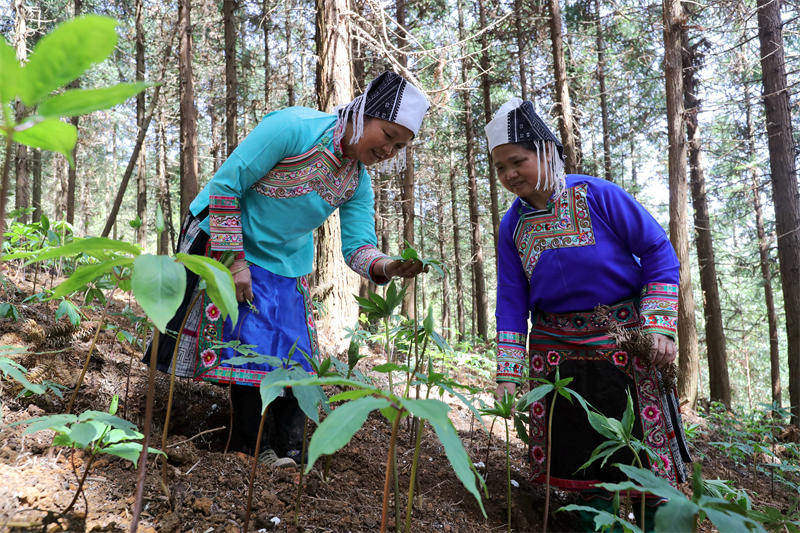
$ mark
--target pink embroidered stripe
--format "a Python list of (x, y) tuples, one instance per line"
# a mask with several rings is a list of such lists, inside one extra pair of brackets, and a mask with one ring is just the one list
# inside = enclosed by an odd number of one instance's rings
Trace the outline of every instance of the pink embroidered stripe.
[(650, 283), (643, 288), (640, 306), (641, 324), (643, 330), (667, 335), (676, 338), (677, 334), (678, 299), (678, 284)]
[(211, 236), (209, 242), (210, 250), (222, 252), (226, 251), (243, 252), (242, 224), (238, 198), (227, 196), (218, 196), (210, 195), (209, 200), (209, 223)]
[(523, 379), (526, 356), (525, 336), (524, 333), (509, 331), (497, 331), (497, 364), (496, 381), (501, 382), (503, 381), (521, 384)]
[(360, 275), (376, 283), (376, 281), (371, 274), (371, 270), (372, 266), (377, 260), (388, 256), (372, 245), (363, 245), (347, 258), (346, 262), (350, 268)]

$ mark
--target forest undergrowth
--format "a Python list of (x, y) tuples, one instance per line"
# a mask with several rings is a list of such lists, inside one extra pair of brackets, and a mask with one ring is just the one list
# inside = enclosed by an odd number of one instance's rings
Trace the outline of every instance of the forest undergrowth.
[[(92, 456), (91, 451), (53, 446), (54, 431), (46, 430), (24, 435), (25, 426), (13, 423), (49, 414), (63, 414), (103, 309), (97, 302), (74, 304), (77, 315), (63, 312), (63, 304), (31, 298), (34, 280), (49, 282), (50, 271), (10, 266), (5, 270), (3, 301), (14, 307), (0, 323), (0, 342), (7, 357), (22, 366), (31, 385), (43, 386), (43, 394), (26, 394), (21, 385), (7, 375), (2, 382), (2, 425), (0, 431), (0, 525), (10, 531), (120, 531), (129, 529), (137, 472), (132, 462), (111, 454)], [(251, 457), (235, 452), (225, 453), (228, 419), (228, 389), (201, 382), (177, 381), (167, 448), (166, 495), (159, 464), (152, 454), (146, 481), (140, 531), (240, 531), (245, 517)], [(269, 470), (257, 468), (249, 529), (289, 531), (375, 531), (380, 527), (385, 453), (391, 440), (392, 424), (374, 412), (360, 431), (326, 464), (319, 460), (298, 490), (302, 475), (298, 469)], [(798, 512), (797, 463), (800, 435), (796, 428), (777, 423), (769, 416), (730, 414), (717, 406), (709, 406), (700, 413), (683, 413), (696, 459), (702, 463), (703, 478), (724, 496), (761, 513), (768, 530), (795, 531)], [(451, 407), (449, 415), (473, 464), (486, 482), (488, 493), (483, 498), (486, 518), (452, 470), (439, 440), (422, 438), (417, 475), (418, 490), (413, 509), (413, 531), (501, 531), (507, 528), (505, 437), (500, 425), (484, 415), (484, 427), (495, 429), (491, 436), (456, 397), (445, 395)], [(141, 313), (134, 302), (117, 295), (108, 306), (106, 325), (101, 331), (73, 412), (104, 411), (118, 397), (117, 415), (142, 428), (148, 370), (141, 360)], [(518, 438), (510, 437), (511, 530), (540, 531), (545, 500), (544, 487), (529, 482), (525, 446)], [(397, 428), (396, 451), (400, 486), (407, 486), (414, 453), (414, 434), (407, 418)], [(152, 434), (159, 436), (165, 415), (169, 375), (157, 375)], [(364, 349), (357, 367), (365, 371), (385, 358), (378, 344)], [(570, 531), (573, 520), (569, 512), (557, 512), (550, 517), (549, 531)], [(488, 375), (462, 368), (453, 378), (491, 388)], [(568, 494), (554, 490), (549, 507), (554, 510), (577, 501)], [(60, 514), (75, 498), (81, 475), (92, 460), (82, 491), (69, 512)], [(698, 530), (713, 531), (714, 527), (706, 520)], [(378, 372), (373, 377), (380, 381), (387, 374)], [(325, 387), (329, 395), (338, 391), (333, 387)], [(392, 514), (387, 527), (395, 529)], [(628, 512), (623, 498), (622, 515)], [(726, 479), (729, 484), (707, 480)], [(693, 491), (687, 482), (684, 493)]]

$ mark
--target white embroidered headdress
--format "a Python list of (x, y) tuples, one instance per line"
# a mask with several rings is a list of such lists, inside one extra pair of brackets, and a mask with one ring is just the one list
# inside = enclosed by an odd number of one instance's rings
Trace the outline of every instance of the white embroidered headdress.
[[(537, 188), (541, 190), (553, 189), (553, 197), (558, 197), (565, 187), (563, 145), (534, 110), (532, 102), (515, 97), (502, 105), (485, 128), (490, 151), (498, 146), (509, 143), (522, 144), (536, 152), (538, 165), (540, 170)], [(547, 143), (552, 143), (550, 147), (551, 157), (547, 159)]]

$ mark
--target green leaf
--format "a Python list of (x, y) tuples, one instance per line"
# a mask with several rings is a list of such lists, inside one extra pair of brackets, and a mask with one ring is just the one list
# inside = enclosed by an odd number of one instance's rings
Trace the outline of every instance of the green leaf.
[(15, 141), (26, 146), (48, 150), (60, 153), (65, 156), (71, 166), (75, 164), (72, 158), (72, 151), (77, 140), (77, 130), (74, 125), (65, 123), (56, 118), (48, 118), (35, 123), (27, 122), (15, 127), (13, 137)]
[(643, 486), (647, 491), (659, 496), (672, 500), (682, 499), (686, 501), (686, 496), (663, 479), (657, 476), (647, 469), (641, 469), (633, 466), (622, 464), (615, 464), (627, 477)]
[(82, 288), (88, 283), (93, 281), (112, 270), (117, 266), (126, 266), (135, 263), (132, 258), (125, 257), (87, 265), (77, 268), (70, 277), (56, 287), (51, 295), (48, 299), (55, 299), (64, 297)]
[(86, 448), (90, 443), (98, 438), (102, 433), (98, 425), (90, 422), (81, 422), (72, 426), (68, 435), (69, 439), (82, 448)]
[(67, 425), (76, 421), (77, 421), (77, 416), (72, 414), (54, 414), (35, 418), (19, 422), (19, 424), (27, 424), (28, 426), (23, 434), (29, 434), (44, 430)]
[(276, 368), (265, 376), (262, 380), (259, 389), (262, 403), (261, 410), (261, 414), (281, 393), (284, 386), (275, 386), (275, 382), (292, 382), (292, 377), (288, 369), (282, 368)]
[(144, 435), (136, 431), (121, 429), (111, 429), (102, 440), (105, 445), (112, 444), (117, 442), (142, 439)]
[(428, 309), (428, 313), (423, 321), (423, 327), (425, 331), (428, 335), (432, 335), (434, 323), (433, 316), (433, 308), (431, 304)]
[(746, 516), (746, 511), (731, 503), (724, 500), (714, 498), (702, 497), (698, 503), (709, 519), (717, 528), (720, 531), (735, 533), (747, 533), (753, 531), (766, 532), (762, 525)]
[(114, 19), (93, 15), (87, 15), (63, 23), (49, 34), (40, 39), (22, 70), (19, 91), (23, 102), (28, 106), (33, 106), (53, 91), (76, 79), (91, 66), (106, 59), (114, 49), (118, 38), (115, 29), (117, 23)]
[(60, 304), (55, 313), (55, 318), (57, 322), (62, 317), (66, 315), (70, 323), (77, 326), (80, 323), (81, 317), (79, 310), (71, 301), (65, 299)]
[(14, 48), (8, 44), (4, 38), (0, 36), (0, 73), (3, 73), (0, 77), (0, 105), (12, 102), (18, 93), (18, 86), (20, 74), (20, 66)]
[(50, 231), (50, 222), (48, 217), (44, 214), (42, 214), (40, 220), (40, 224), (42, 229), (45, 233)]
[(622, 430), (626, 439), (626, 440), (630, 440), (632, 436), (634, 422), (635, 418), (635, 414), (631, 395), (629, 390), (627, 390), (627, 402), (626, 409), (623, 415), (621, 422)]
[(94, 89), (71, 89), (50, 98), (41, 103), (38, 108), (38, 114), (47, 117), (68, 117), (86, 114), (97, 110), (106, 109), (122, 103), (149, 87), (151, 83), (138, 82), (136, 83), (122, 83), (109, 87)]
[(163, 333), (169, 320), (174, 316), (183, 299), (186, 285), (186, 271), (170, 257), (147, 254), (136, 256), (131, 282), (134, 296), (139, 304), (158, 329)]
[(588, 512), (594, 514), (595, 531), (600, 531), (613, 530), (612, 527), (615, 524), (619, 524), (625, 533), (642, 533), (641, 529), (635, 525), (619, 517), (604, 510), (589, 506), (572, 504), (559, 508), (557, 512), (567, 511), (570, 512)]
[(358, 430), (365, 422), (370, 412), (388, 407), (389, 403), (385, 398), (365, 397), (347, 403), (333, 410), (317, 428), (312, 436), (308, 449), (308, 463), (306, 469), (306, 474), (310, 471), (318, 458), (324, 454), (333, 454), (347, 444)]
[(85, 421), (92, 420), (100, 422), (113, 428), (134, 431), (138, 430), (137, 429), (136, 425), (129, 421), (116, 416), (110, 413), (100, 411), (90, 410), (81, 414), (78, 418), (79, 421)]
[(373, 372), (386, 373), (395, 371), (404, 372), (411, 372), (411, 368), (406, 365), (400, 365), (393, 363), (382, 363), (384, 364), (377, 365), (372, 368)]
[(542, 398), (553, 390), (553, 384), (543, 384), (533, 389), (518, 399), (517, 408), (519, 410), (525, 410), (532, 404)]
[(319, 416), (318, 409), (321, 404), (327, 402), (327, 398), (324, 393), (321, 387), (317, 386), (293, 386), (292, 392), (298, 402), (299, 406), (304, 413), (317, 424), (319, 424)]
[(131, 254), (135, 256), (141, 253), (139, 249), (134, 245), (121, 241), (99, 237), (80, 239), (79, 238), (69, 243), (59, 247), (46, 249), (40, 252), (33, 252), (10, 254), (3, 256), (4, 260), (23, 258), (29, 258), (28, 264), (45, 260), (64, 257), (70, 257), (82, 253), (95, 257), (107, 258), (106, 252), (111, 251)]
[(434, 399), (422, 400), (402, 399), (402, 405), (416, 417), (427, 420), (434, 429), (441, 442), (453, 470), (466, 489), (474, 496), (482, 512), (486, 516), (478, 486), (471, 462), (455, 429), (447, 414), (450, 408), (446, 403)]
[(230, 317), (231, 323), (236, 324), (238, 320), (238, 304), (236, 298), (234, 282), (230, 270), (221, 263), (211, 258), (203, 256), (178, 253), (176, 259), (206, 282), (206, 290), (208, 295), (220, 311), (222, 318)]
[(335, 395), (327, 400), (331, 403), (335, 403), (335, 402), (352, 400), (373, 394), (372, 390), (364, 389), (359, 389), (355, 390), (351, 390), (342, 392)]
[(129, 441), (125, 442), (121, 442), (108, 445), (101, 449), (101, 453), (117, 456), (130, 461), (136, 466), (142, 450), (142, 443)]
[(655, 525), (656, 531), (694, 531), (697, 518), (698, 509), (697, 505), (683, 497), (672, 499), (660, 505), (655, 515)]

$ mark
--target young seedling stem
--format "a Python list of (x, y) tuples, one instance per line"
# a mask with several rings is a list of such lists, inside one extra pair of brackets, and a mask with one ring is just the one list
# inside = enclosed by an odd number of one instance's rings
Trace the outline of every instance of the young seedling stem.
[(554, 390), (549, 412), (548, 421), (547, 447), (546, 456), (546, 485), (545, 504), (543, 516), (543, 533), (547, 533), (547, 527), (549, 515), (550, 493), (550, 479), (551, 457), (552, 431), (552, 426), (554, 407), (558, 394), (558, 390)]
[(401, 416), (401, 410), (396, 413), (395, 419), (393, 423), (389, 450), (387, 456), (384, 487), (382, 510), (382, 516), (380, 532), (385, 533), (386, 531), (388, 508), (388, 502), (390, 479), (392, 475), (392, 467), (395, 449), (397, 432)]
[(304, 421), (303, 438), (301, 450), (300, 473), (297, 494), (295, 502), (294, 524), (297, 529), (298, 526), (300, 503), (302, 495), (304, 475), (305, 470), (303, 466), (306, 460), (306, 455), (308, 435), (308, 428), (309, 424), (307, 419)]
[(154, 327), (154, 332), (148, 376), (148, 384), (146, 396), (145, 417), (143, 432), (144, 436), (142, 446), (142, 450), (139, 459), (137, 478), (137, 485), (135, 501), (130, 527), (130, 533), (136, 533), (142, 506), (147, 460), (149, 442), (151, 431), (151, 426), (153, 405), (154, 387), (159, 337), (159, 330)]
[(265, 421), (267, 414), (268, 407), (263, 409), (262, 415), (260, 420), (258, 432), (254, 450), (253, 463), (248, 488), (247, 506), (244, 524), (244, 533), (248, 533), (251, 513), (252, 509), (252, 501), (253, 489), (257, 468), (261, 442)]
[(67, 415), (71, 413), (79, 390), (81, 386), (88, 368), (100, 331), (104, 325), (108, 309), (111, 303), (113, 295), (117, 287), (116, 285), (111, 291), (106, 300), (102, 315), (96, 329), (80, 375), (77, 381), (67, 407), (66, 411)]

